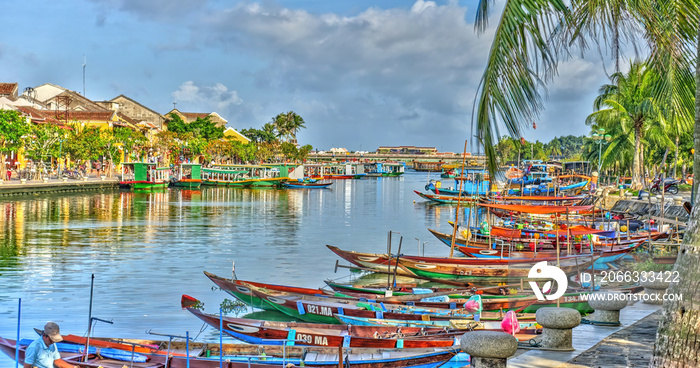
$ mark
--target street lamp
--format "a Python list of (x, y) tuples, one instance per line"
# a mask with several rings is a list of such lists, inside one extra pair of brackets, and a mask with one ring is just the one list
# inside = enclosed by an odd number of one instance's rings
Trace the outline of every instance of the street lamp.
[(593, 132), (591, 136), (592, 138), (593, 139), (597, 141), (599, 145), (599, 157), (598, 168), (599, 174), (601, 170), (602, 158), (602, 146), (604, 142), (606, 143), (610, 141), (612, 137), (611, 135), (607, 134), (605, 134), (605, 129), (600, 128), (597, 132)]

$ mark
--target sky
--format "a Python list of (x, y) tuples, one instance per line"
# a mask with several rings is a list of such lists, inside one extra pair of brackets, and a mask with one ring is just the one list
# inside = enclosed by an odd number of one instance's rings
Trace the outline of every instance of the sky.
[[(479, 36), (474, 29), (476, 0), (427, 1), (309, 0), (245, 1), (195, 0), (36, 0), (6, 2), (0, 17), (6, 36), (0, 38), (0, 82), (18, 82), (20, 90), (50, 83), (83, 93), (83, 63), (85, 62), (85, 95), (92, 100), (108, 100), (122, 94), (164, 115), (174, 107), (183, 112), (218, 112), (234, 129), (259, 128), (281, 112), (294, 111), (307, 122), (297, 136), (299, 144), (309, 144), (320, 150), (341, 147), (357, 151), (374, 151), (380, 146), (406, 145), (436, 147), (439, 151), (462, 152), (465, 140), (472, 136), (472, 107), (500, 12), (496, 5), (489, 29)], [(556, 136), (590, 134), (590, 128), (583, 123), (591, 111), (598, 88), (608, 80), (599, 54), (589, 51), (583, 59), (578, 55), (560, 65), (558, 78), (548, 86), (546, 108), (537, 123), (537, 130), (524, 130), (524, 138), (546, 142)]]

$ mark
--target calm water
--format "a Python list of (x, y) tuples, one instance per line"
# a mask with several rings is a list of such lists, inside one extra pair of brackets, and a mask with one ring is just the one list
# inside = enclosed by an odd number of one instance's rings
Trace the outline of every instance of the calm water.
[[(21, 337), (36, 338), (32, 328), (40, 328), (48, 320), (56, 321), (64, 334), (84, 335), (87, 330), (91, 274), (95, 274), (93, 316), (114, 321), (113, 325), (98, 323), (93, 334), (100, 336), (149, 338), (145, 331), (183, 335), (187, 331), (201, 339), (212, 339), (217, 333), (209, 329), (199, 335), (203, 323), (179, 307), (181, 294), (191, 295), (205, 302), (205, 310), (215, 314), (226, 293), (212, 290), (213, 284), (202, 274), (204, 270), (230, 278), (233, 260), (240, 279), (321, 288), (324, 279), (348, 280), (349, 271), (342, 269), (334, 273), (336, 256), (324, 246), (330, 244), (359, 251), (386, 252), (387, 231), (395, 231), (393, 246), (398, 247), (399, 237), (403, 236), (403, 253), (418, 253), (418, 241), (427, 242), (425, 254), (446, 255), (449, 250), (430, 234), (425, 228), (451, 229), (446, 220), (454, 219), (454, 207), (425, 204), (412, 190), (422, 190), (428, 178), (440, 178), (435, 174), (409, 172), (400, 178), (335, 181), (329, 190), (291, 190), (204, 188), (200, 191), (171, 190), (152, 193), (115, 192), (1, 200), (0, 241), (0, 336), (15, 338), (17, 325), (18, 299), (22, 299)], [(0, 367), (13, 367), (15, 362), (1, 355)]]

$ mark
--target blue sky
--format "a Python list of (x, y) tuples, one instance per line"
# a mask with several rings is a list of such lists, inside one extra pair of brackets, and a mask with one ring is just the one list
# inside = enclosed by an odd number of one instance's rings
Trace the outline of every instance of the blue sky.
[[(484, 68), (496, 19), (486, 34), (476, 35), (473, 26), (475, 1), (324, 1), (308, 0), (246, 1), (192, 0), (94, 0), (50, 1), (40, 0), (4, 3), (1, 18), (7, 36), (0, 39), (0, 82), (18, 82), (21, 90), (50, 82), (82, 93), (82, 62), (86, 56), (86, 96), (94, 100), (108, 100), (122, 93), (163, 114), (172, 109), (174, 101), (181, 112), (218, 112), (236, 129), (262, 126), (278, 113), (293, 110), (305, 119), (307, 128), (297, 135), (300, 142), (322, 150), (334, 147), (371, 151), (382, 145), (434, 146), (443, 151), (461, 151), (471, 132), (471, 111), (476, 87)], [(583, 119), (592, 112), (592, 104), (598, 87), (607, 81), (598, 55), (590, 53), (585, 59), (576, 58), (561, 65), (558, 79), (549, 86), (547, 106), (536, 131), (525, 131), (525, 138), (547, 141), (555, 136), (590, 132)]]

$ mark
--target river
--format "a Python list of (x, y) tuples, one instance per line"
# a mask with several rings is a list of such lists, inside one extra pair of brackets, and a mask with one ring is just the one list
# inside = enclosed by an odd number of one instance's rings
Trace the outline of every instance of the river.
[[(16, 338), (18, 301), (21, 297), (21, 337), (36, 338), (32, 328), (40, 328), (49, 320), (57, 322), (64, 334), (85, 335), (87, 331), (91, 277), (94, 273), (93, 317), (114, 321), (113, 325), (97, 322), (92, 335), (113, 337), (152, 338), (146, 331), (178, 335), (190, 334), (204, 340), (215, 338), (217, 334), (212, 328), (200, 334), (202, 322), (179, 307), (181, 295), (188, 294), (204, 302), (205, 311), (216, 313), (220, 304), (227, 296), (223, 291), (212, 290), (213, 283), (202, 274), (204, 270), (230, 278), (233, 260), (238, 279), (321, 288), (324, 279), (347, 280), (350, 272), (345, 269), (334, 270), (337, 257), (324, 246), (330, 244), (358, 251), (386, 253), (388, 231), (393, 231), (393, 248), (397, 247), (402, 236), (402, 253), (417, 254), (419, 242), (426, 242), (425, 255), (447, 255), (449, 250), (430, 234), (425, 228), (451, 229), (447, 221), (454, 218), (454, 206), (426, 204), (412, 190), (422, 190), (428, 179), (439, 178), (437, 174), (409, 172), (402, 177), (335, 181), (329, 189), (301, 190), (248, 189), (204, 187), (200, 192), (173, 189), (150, 193), (118, 191), (1, 199), (0, 231), (0, 336)], [(1, 355), (0, 368), (14, 367), (15, 362)]]

